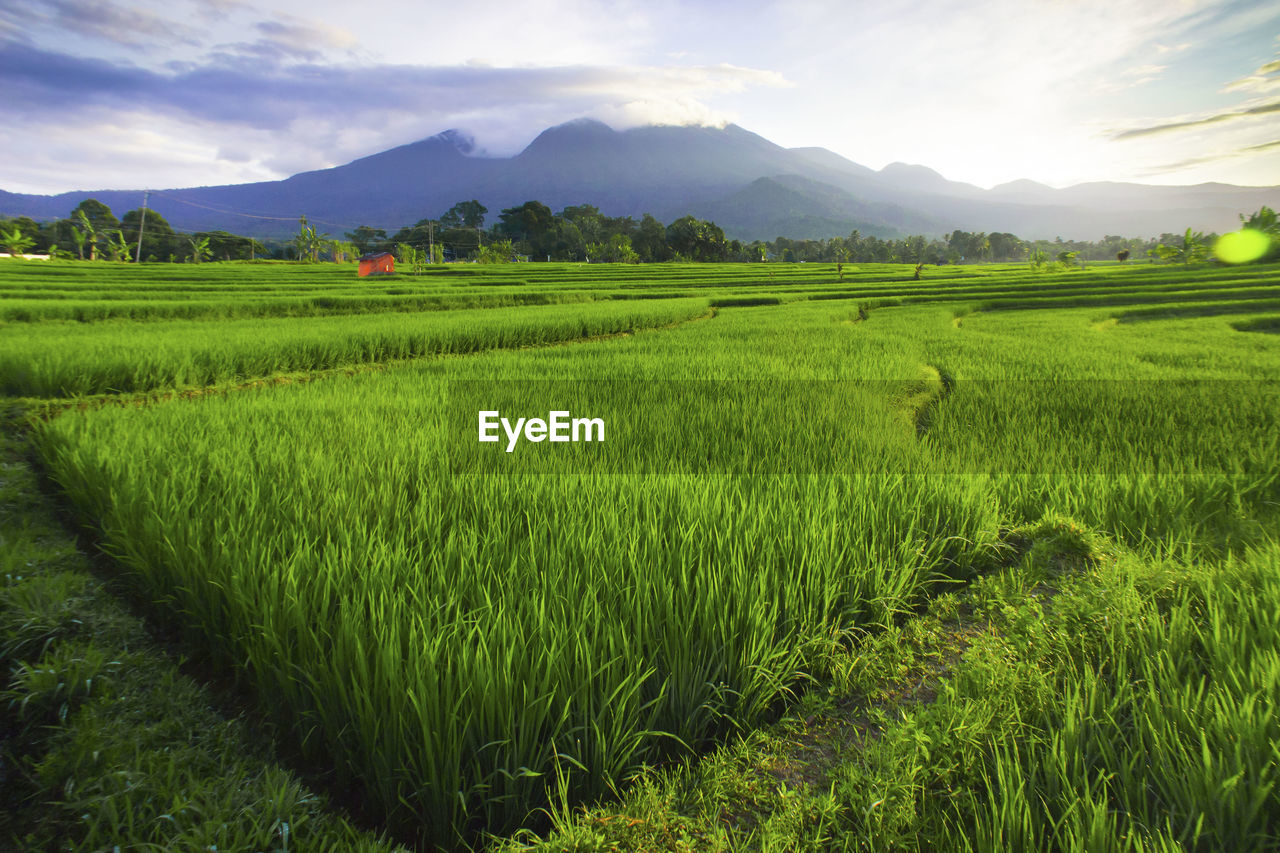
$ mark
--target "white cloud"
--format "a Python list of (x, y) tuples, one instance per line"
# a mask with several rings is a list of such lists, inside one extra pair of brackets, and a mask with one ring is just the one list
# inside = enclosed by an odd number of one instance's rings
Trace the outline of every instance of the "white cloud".
[[(777, 73), (728, 65), (705, 67), (654, 67), (650, 66), (537, 68), (368, 66), (354, 69), (264, 61), (240, 68), (225, 58), (210, 66), (191, 65), (172, 71), (156, 72), (22, 49), (11, 49), (7, 55), (27, 68), (14, 82), (12, 99), (34, 108), (17, 111), (0, 135), (12, 157), (0, 166), (0, 188), (50, 192), (84, 188), (167, 186), (269, 179), (338, 164), (458, 126), (475, 134), (482, 152), (503, 156), (516, 153), (545, 127), (583, 116), (595, 116), (624, 128), (647, 123), (723, 125), (730, 117), (704, 102), (718, 93), (788, 85)], [(65, 144), (104, 136), (121, 144), (103, 144), (87, 158), (72, 157)], [(74, 115), (37, 108), (70, 98), (81, 104)], [(124, 137), (124, 118), (147, 131)], [(117, 159), (109, 175), (99, 170), (108, 153)], [(51, 136), (64, 140), (64, 146), (48, 146)]]
[[(1111, 143), (1099, 129), (1119, 127), (1135, 114), (1133, 128), (1215, 115), (1238, 106), (1230, 99), (1277, 92), (1276, 74), (1241, 67), (1231, 89), (1223, 90), (1224, 57), (1269, 52), (1280, 8), (1214, 0), (1074, 0), (1039, 4), (1018, 0), (907, 0), (892, 4), (858, 4), (840, 0), (711, 0), (696, 4), (672, 0), (476, 0), (464, 6), (365, 0), (357, 15), (336, 0), (155, 0), (101, 8), (137, 13), (157, 27), (187, 27), (176, 39), (150, 38), (145, 46), (58, 26), (52, 9), (85, 0), (10, 0), (0, 5), (1, 34), (21, 18), (20, 38), (69, 56), (112, 60), (108, 82), (87, 81), (90, 92), (19, 87), (0, 137), (34, 160), (0, 173), (0, 187), (57, 180), (59, 164), (42, 160), (40, 108), (73, 99), (82, 109), (58, 117), (86, 140), (103, 119), (93, 104), (163, 130), (166, 140), (112, 172), (117, 186), (152, 183), (135, 163), (153, 162), (164, 175), (215, 173), (219, 180), (250, 180), (337, 163), (453, 127), (471, 129), (489, 153), (512, 154), (546, 126), (587, 114), (621, 127), (650, 122), (720, 124), (731, 119), (784, 145), (823, 145), (875, 168), (895, 160), (929, 164), (951, 177), (986, 185), (1023, 176), (1050, 182), (1128, 177), (1150, 167), (1236, 149), (1225, 142), (1190, 152), (1188, 140)], [(53, 188), (84, 184), (75, 164)], [(122, 94), (133, 86), (147, 109)], [(42, 18), (13, 11), (43, 8)], [(208, 152), (204, 169), (192, 151)]]
[(715, 110), (692, 98), (656, 99), (650, 98), (629, 101), (624, 103), (604, 105), (594, 110), (590, 115), (619, 130), (648, 125), (694, 125), (723, 127), (734, 120), (729, 114)]

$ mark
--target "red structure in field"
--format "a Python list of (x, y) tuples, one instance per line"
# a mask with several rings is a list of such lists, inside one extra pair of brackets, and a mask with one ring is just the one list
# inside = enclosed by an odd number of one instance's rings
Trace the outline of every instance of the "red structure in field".
[(370, 275), (386, 275), (395, 273), (394, 256), (388, 252), (380, 252), (363, 255), (359, 259), (358, 278)]

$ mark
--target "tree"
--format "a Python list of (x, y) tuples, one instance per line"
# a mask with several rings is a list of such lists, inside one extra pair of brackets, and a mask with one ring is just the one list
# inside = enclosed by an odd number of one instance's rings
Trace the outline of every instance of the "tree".
[(92, 221), (83, 209), (78, 208), (75, 212), (77, 218), (80, 223), (81, 229), (85, 236), (84, 240), (87, 244), (89, 248), (89, 260), (94, 261), (97, 259), (97, 251), (98, 233)]
[(396, 247), (396, 256), (402, 268), (415, 274), (423, 272), (425, 263), (425, 253), (414, 245), (407, 243), (399, 243)]
[(844, 270), (844, 263), (848, 256), (848, 250), (841, 241), (835, 250), (835, 254), (837, 265), (838, 280), (843, 282)]
[(1246, 219), (1243, 214), (1239, 215), (1243, 229), (1248, 229), (1261, 231), (1270, 235), (1274, 238), (1280, 239), (1280, 218), (1272, 208), (1264, 205), (1259, 210), (1252, 214)]
[(583, 240), (587, 242), (602, 242), (606, 237), (603, 217), (596, 206), (586, 204), (574, 206), (566, 206), (559, 215), (564, 220), (574, 225), (581, 234)]
[(457, 257), (474, 247), (478, 250), (481, 244), (481, 230), (488, 210), (476, 200), (457, 203), (439, 219), (439, 224), (442, 231), (440, 236), (441, 242), (450, 247), (450, 251)]
[[(907, 237), (903, 241), (902, 260), (909, 263), (923, 263), (924, 257), (927, 246), (927, 241), (923, 236), (917, 235)], [(983, 234), (982, 244), (985, 245), (987, 240)]]
[(523, 241), (534, 242), (551, 230), (555, 222), (555, 218), (550, 208), (540, 202), (530, 200), (520, 206), (502, 210), (497, 227), (498, 232), (515, 241)]
[(211, 255), (211, 251), (209, 248), (209, 239), (206, 237), (200, 237), (197, 235), (192, 235), (188, 237), (191, 254), (191, 262), (198, 264), (208, 259)]
[(549, 256), (557, 260), (580, 260), (586, 253), (586, 243), (580, 230), (573, 222), (557, 217), (553, 228), (543, 241), (544, 250), (539, 254), (544, 257)]
[[(381, 251), (389, 251), (395, 246), (401, 243), (409, 243), (425, 250), (434, 251), (445, 238), (439, 222), (425, 217), (412, 226), (402, 227), (391, 237), (380, 241), (371, 241), (368, 246), (362, 253)], [(451, 242), (465, 242), (469, 245), (476, 242), (475, 232), (464, 229), (459, 229), (452, 232)]]
[(1256, 231), (1266, 235), (1270, 238), (1270, 246), (1262, 256), (1261, 260), (1272, 260), (1280, 258), (1280, 219), (1275, 210), (1267, 206), (1263, 206), (1247, 218), (1240, 214), (1242, 230)]
[(1130, 250), (1126, 249), (1120, 251), (1116, 253), (1117, 260), (1122, 263), (1126, 262), (1130, 258), (1131, 254)]
[(480, 248), (476, 259), (478, 263), (488, 264), (509, 263), (512, 259), (514, 250), (512, 240), (500, 240)]
[[(179, 238), (165, 218), (154, 210), (148, 209), (145, 214), (145, 224), (142, 230), (142, 256), (154, 255), (158, 257), (162, 257), (174, 251), (179, 243)], [(138, 241), (139, 225), (143, 222), (141, 209), (134, 209), (126, 213), (121, 219), (121, 230), (127, 243), (136, 247)]]
[[(197, 232), (194, 237), (207, 239), (208, 247), (211, 257), (227, 260), (238, 259), (247, 259), (252, 255), (265, 254), (266, 250), (261, 244), (251, 238), (218, 230), (217, 231)], [(324, 245), (318, 244), (316, 250), (318, 256), (319, 249)]]
[(1013, 260), (1021, 257), (1023, 244), (1021, 240), (1011, 233), (1003, 232), (994, 232), (987, 236), (991, 260)]
[(1156, 247), (1155, 252), (1162, 260), (1173, 262), (1180, 262), (1186, 265), (1206, 259), (1209, 254), (1209, 247), (1204, 234), (1200, 232), (1193, 232), (1191, 228), (1187, 228), (1184, 235), (1173, 245), (1166, 245), (1162, 243)]
[(106, 247), (112, 261), (119, 262), (125, 262), (129, 260), (130, 256), (130, 248), (121, 230), (116, 230), (107, 235)]
[(71, 218), (78, 219), (82, 214), (92, 224), (92, 233), (104, 235), (111, 230), (120, 228), (121, 224), (114, 215), (108, 206), (94, 199), (90, 198), (84, 200), (71, 211)]
[(646, 213), (641, 220), (637, 232), (632, 241), (633, 247), (642, 260), (656, 262), (669, 260), (671, 256), (671, 251), (666, 238), (666, 229), (661, 222), (651, 215)]
[(8, 252), (13, 255), (23, 255), (33, 244), (35, 239), (25, 236), (17, 226), (14, 226), (11, 231), (7, 232), (0, 231), (0, 241), (5, 247)]
[(703, 221), (691, 216), (685, 216), (671, 223), (666, 230), (666, 242), (672, 251), (690, 260), (703, 261), (722, 261), (727, 253), (727, 246), (723, 232), (714, 222)]
[(315, 228), (309, 226), (307, 218), (304, 214), (300, 219), (300, 230), (294, 241), (298, 254), (299, 260), (317, 262), (319, 258), (319, 252), (328, 238), (329, 234), (317, 232)]
[[(364, 225), (360, 225), (351, 232), (347, 232), (345, 236), (355, 247), (356, 252), (362, 255), (375, 251), (385, 251), (388, 244), (388, 238), (385, 229), (377, 229)], [(404, 239), (408, 239), (407, 234)]]
[(597, 261), (615, 263), (639, 263), (639, 256), (634, 250), (629, 236), (621, 234), (614, 234), (606, 242), (588, 244), (588, 252), (591, 258)]
[(347, 262), (355, 257), (358, 251), (354, 243), (337, 240), (331, 240), (329, 246), (330, 251), (334, 263), (342, 264)]
[(85, 245), (89, 234), (72, 225), (70, 228), (72, 239), (77, 248), (79, 259), (84, 261), (84, 251)]
[(448, 229), (465, 228), (478, 230), (482, 228), (488, 209), (474, 199), (469, 201), (459, 202), (449, 209), (440, 219), (441, 227)]
[(21, 235), (29, 239), (27, 251), (38, 251), (46, 250), (52, 238), (51, 232), (29, 217), (22, 216), (7, 220), (0, 216), (0, 234), (9, 234), (16, 230)]

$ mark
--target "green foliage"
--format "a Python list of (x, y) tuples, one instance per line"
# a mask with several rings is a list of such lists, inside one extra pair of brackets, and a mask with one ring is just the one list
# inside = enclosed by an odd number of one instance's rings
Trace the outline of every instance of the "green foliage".
[(1265, 205), (1247, 218), (1243, 215), (1240, 216), (1242, 230), (1247, 229), (1260, 232), (1267, 235), (1271, 238), (1271, 248), (1260, 260), (1268, 261), (1280, 259), (1280, 219), (1275, 210)]
[[(143, 211), (139, 208), (127, 212), (121, 219), (121, 229), (125, 242), (136, 250), (138, 244), (139, 228), (142, 224), (142, 258), (152, 255), (159, 257), (178, 250), (184, 239), (177, 234), (165, 218), (151, 208), (145, 211), (145, 224), (143, 224)], [(215, 251), (215, 258), (222, 254)]]
[(84, 260), (84, 246), (89, 236), (87, 232), (81, 230), (73, 226), (70, 229), (73, 241), (77, 248), (78, 255), (80, 260)]
[(408, 243), (398, 243), (395, 248), (395, 254), (402, 271), (420, 273), (424, 265), (423, 252), (413, 245)]
[(13, 255), (20, 255), (26, 253), (29, 248), (35, 243), (34, 239), (27, 237), (15, 226), (10, 232), (0, 231), (0, 245), (4, 246), (7, 252)]
[(356, 247), (353, 243), (336, 240), (332, 240), (329, 244), (329, 250), (334, 263), (340, 264), (344, 264), (354, 260), (357, 256), (357, 251)]
[(533, 309), (479, 309), (378, 315), (320, 317), (303, 321), (286, 318), (119, 324), (64, 325), (54, 330), (35, 322), (0, 337), (0, 392), (14, 395), (63, 396), (199, 386), (285, 372), (323, 369), (385, 360), (533, 345), (668, 323), (703, 314), (708, 303), (702, 299), (588, 302), (567, 315)]
[[(355, 254), (361, 255), (379, 251), (385, 251), (390, 247), (386, 232), (382, 229), (376, 229), (369, 226), (361, 225), (353, 231), (346, 234), (347, 239), (355, 246)], [(408, 240), (408, 234), (398, 240), (402, 242)]]
[(721, 261), (727, 259), (728, 249), (723, 231), (713, 222), (702, 221), (690, 216), (686, 216), (672, 222), (666, 229), (666, 241), (673, 253), (692, 261)]
[(78, 239), (88, 244), (89, 250), (89, 260), (93, 261), (97, 259), (97, 242), (99, 238), (94, 224), (90, 219), (84, 209), (76, 209), (75, 214), (80, 224), (80, 234), (84, 235)]
[(1202, 232), (1194, 232), (1189, 227), (1178, 243), (1170, 245), (1160, 244), (1154, 250), (1157, 257), (1167, 262), (1182, 263), (1186, 265), (1202, 261), (1208, 258), (1210, 249), (1208, 241)]
[(118, 230), (107, 235), (106, 248), (111, 260), (117, 262), (126, 262), (130, 260), (132, 255), (129, 244), (125, 240), (123, 233)]
[(329, 235), (318, 231), (308, 223), (307, 217), (305, 215), (300, 218), (300, 229), (293, 242), (299, 260), (313, 263), (318, 262), (320, 252), (326, 245)]
[(190, 255), (190, 262), (198, 264), (206, 260), (211, 256), (212, 252), (209, 245), (209, 238), (192, 235), (188, 239)]
[(1280, 218), (1272, 208), (1264, 205), (1257, 211), (1252, 214), (1247, 218), (1242, 214), (1240, 218), (1242, 228), (1257, 230), (1271, 235), (1275, 238), (1280, 239)]
[(71, 218), (79, 220), (83, 222), (87, 221), (90, 226), (86, 229), (91, 233), (102, 234), (114, 229), (119, 229), (121, 225), (108, 206), (94, 199), (85, 199), (74, 208), (71, 213)]
[(478, 230), (482, 228), (488, 209), (474, 199), (469, 201), (459, 202), (449, 209), (440, 219), (441, 227), (447, 229), (469, 229)]
[(0, 542), (0, 663), (7, 674), (0, 709), (5, 729), (3, 752), (5, 773), (0, 776), (0, 835), (6, 848), (29, 850), (80, 849), (167, 849), (281, 850), (291, 849), (390, 851), (392, 846), (352, 827), (288, 772), (273, 764), (267, 740), (242, 721), (229, 719), (215, 711), (216, 697), (179, 672), (173, 656), (151, 645), (146, 629), (124, 604), (105, 592), (29, 468), (20, 422), (9, 421), (0, 440)]
[(518, 207), (505, 209), (501, 213), (496, 227), (499, 233), (506, 235), (512, 241), (536, 241), (549, 231), (554, 226), (554, 216), (550, 208), (538, 201), (529, 201)]
[(476, 262), (483, 264), (502, 264), (509, 263), (513, 260), (514, 248), (511, 240), (498, 240), (480, 249), (476, 256)]
[[(257, 240), (223, 231), (195, 232), (191, 237), (206, 240), (210, 258), (217, 260), (247, 260), (253, 257), (262, 257), (267, 251)], [(319, 252), (330, 249), (333, 244), (322, 239), (324, 235), (313, 235), (315, 240), (313, 256), (318, 260)]]
[[(0, 311), (29, 314), (0, 340), (0, 373), (8, 393), (63, 395), (239, 383), (253, 377), (447, 353), (471, 353), (318, 382), (135, 406), (72, 409), (38, 426), (40, 450), (54, 478), (120, 561), (139, 598), (196, 638), (218, 669), (236, 675), (295, 747), (367, 789), (367, 803), (406, 835), (449, 845), (528, 825), (530, 814), (600, 800), (649, 767), (756, 725), (814, 683), (879, 690), (872, 749), (851, 738), (813, 792), (737, 763), (708, 794), (690, 769), (680, 796), (652, 794), (644, 823), (625, 826), (638, 850), (681, 837), (692, 847), (941, 847), (958, 837), (992, 848), (1097, 849), (1116, 839), (1254, 850), (1274, 839), (1274, 601), (1267, 547), (1277, 520), (1277, 416), (1276, 348), (1211, 313), (1253, 314), (1280, 300), (1275, 269), (1116, 267), (1041, 274), (1019, 267), (940, 267), (916, 282), (909, 266), (863, 263), (841, 283), (828, 265), (733, 265), (448, 267), (373, 293), (333, 266), (274, 265), (167, 270), (9, 264), (0, 279)], [(489, 394), (613, 378), (610, 424), (646, 424), (580, 467), (551, 458), (552, 477), (519, 467), (459, 470), (448, 405), (469, 382)], [(41, 663), (43, 646), (77, 630), (52, 594), (30, 597), (31, 628), (10, 641), (25, 652), (31, 724), (92, 713), (135, 670), (71, 647)], [(937, 620), (980, 617), (979, 630), (942, 651), (921, 642), (907, 614), (980, 570), (1014, 566), (953, 599)], [(91, 772), (94, 845), (131, 820), (156, 825), (149, 807), (160, 787), (130, 802), (109, 772)], [(52, 791), (95, 752), (118, 764), (132, 758), (87, 740), (41, 773)], [(224, 791), (206, 809), (236, 827), (258, 811)], [(137, 310), (148, 322), (53, 323), (73, 312)], [(722, 459), (774, 461), (747, 477), (695, 467)], [(945, 686), (907, 677), (923, 660), (955, 673)], [(369, 316), (234, 318), (255, 312), (365, 311)], [(578, 837), (604, 848), (614, 837), (597, 821)], [(281, 813), (271, 812), (248, 838), (265, 845)], [(154, 321), (191, 308), (213, 312), (206, 321)], [(515, 295), (544, 298), (554, 308), (505, 307)], [(624, 333), (583, 347), (534, 346)], [(940, 701), (917, 706), (900, 697), (932, 691)], [(707, 812), (672, 818), (681, 801)], [(161, 812), (186, 827), (194, 812)]]

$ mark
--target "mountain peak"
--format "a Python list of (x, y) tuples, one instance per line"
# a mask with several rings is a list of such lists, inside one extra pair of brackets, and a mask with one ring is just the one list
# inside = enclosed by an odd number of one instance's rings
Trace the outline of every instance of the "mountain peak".
[(476, 143), (474, 137), (468, 133), (457, 129), (448, 129), (429, 138), (426, 142), (438, 142), (448, 145), (464, 155), (472, 155), (476, 150)]
[(617, 132), (609, 125), (599, 120), (587, 117), (579, 117), (544, 130), (539, 136), (556, 135), (590, 136), (603, 135), (613, 135)]
[(887, 177), (904, 178), (915, 180), (942, 181), (946, 180), (940, 173), (926, 166), (896, 162), (887, 165), (880, 170), (880, 174)]
[(1002, 183), (992, 187), (992, 191), (1003, 190), (1049, 190), (1053, 187), (1033, 180), (1022, 178)]

